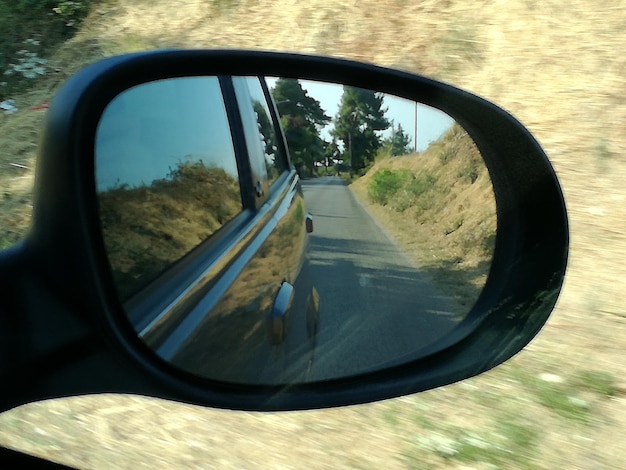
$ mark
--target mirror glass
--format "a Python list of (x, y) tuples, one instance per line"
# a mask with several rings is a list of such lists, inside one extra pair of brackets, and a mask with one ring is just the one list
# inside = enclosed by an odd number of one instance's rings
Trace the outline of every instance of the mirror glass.
[(162, 359), (191, 374), (225, 382), (277, 385), (335, 379), (371, 372), (424, 357), (438, 348), (470, 312), (484, 286), (492, 261), (496, 232), (496, 206), (489, 174), (476, 144), (460, 125), (442, 111), (388, 94), (333, 84), (290, 79), (247, 77), (184, 77), (141, 84), (120, 94), (106, 107), (96, 132), (95, 175), (103, 242), (117, 295), (138, 336)]
[(218, 80), (214, 77), (193, 77), (147, 83), (127, 91), (116, 97), (105, 110), (97, 129), (95, 155), (97, 189), (104, 240), (116, 287), (123, 302), (144, 287), (242, 211), (238, 171), (223, 99)]

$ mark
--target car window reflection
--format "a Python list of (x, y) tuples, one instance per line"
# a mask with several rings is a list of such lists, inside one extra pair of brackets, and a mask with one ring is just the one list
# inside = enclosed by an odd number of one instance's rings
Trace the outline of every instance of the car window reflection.
[(104, 243), (119, 296), (124, 300), (146, 285), (163, 271), (213, 234), (242, 211), (242, 205), (237, 166), (227, 117), (218, 81), (216, 77), (194, 77), (158, 81), (132, 88), (115, 98), (106, 109), (99, 124), (96, 139), (96, 178)]
[(234, 81), (237, 98), (242, 101), (240, 108), (245, 119), (250, 120), (250, 125), (246, 127), (246, 140), (251, 157), (253, 166), (258, 163), (264, 167), (261, 172), (267, 175), (268, 182), (270, 186), (287, 167), (287, 159), (279, 142), (279, 137), (273, 124), (269, 107), (258, 77), (243, 77)]

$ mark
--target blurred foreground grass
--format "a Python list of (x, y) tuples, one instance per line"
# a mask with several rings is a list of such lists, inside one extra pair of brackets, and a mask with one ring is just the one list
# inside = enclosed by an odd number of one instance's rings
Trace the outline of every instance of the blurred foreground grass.
[[(106, 1), (94, 6), (79, 34), (50, 59), (60, 73), (42, 81), (42, 88), (19, 98), (18, 108), (25, 109), (49, 98), (60, 81), (82, 65), (78, 62), (125, 51), (168, 46), (261, 48), (337, 55), (400, 68), (442, 79), (495, 101), (518, 117), (536, 136), (549, 155), (562, 182), (571, 219), (571, 260), (561, 299), (549, 323), (534, 342), (510, 362), (480, 377), (430, 392), (369, 405), (298, 413), (256, 414), (213, 410), (136, 397), (102, 396), (67, 399), (24, 406), (0, 416), (0, 443), (83, 468), (147, 468), (198, 467), (235, 468), (339, 468), (622, 468), (626, 453), (620, 437), (626, 429), (626, 400), (623, 395), (623, 352), (626, 348), (624, 293), (626, 289), (626, 203), (626, 131), (626, 28), (626, 3), (622, 0), (606, 0), (601, 4), (580, 0), (563, 3), (557, 0), (401, 1), (336, 2), (328, 0), (296, 1)], [(40, 114), (29, 113), (26, 122), (14, 128), (20, 115), (0, 116), (0, 156), (3, 205), (1, 226), (26, 229), (32, 170), (7, 165), (14, 162), (32, 169)], [(20, 139), (19, 150), (6, 143)]]

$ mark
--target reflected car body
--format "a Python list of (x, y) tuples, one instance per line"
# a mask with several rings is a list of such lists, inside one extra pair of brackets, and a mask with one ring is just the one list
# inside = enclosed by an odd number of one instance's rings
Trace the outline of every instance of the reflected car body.
[[(275, 107), (263, 77), (200, 77), (158, 81), (129, 90), (108, 107), (99, 126), (96, 147), (96, 175), (104, 246), (112, 270), (112, 282), (139, 338), (162, 358), (185, 371), (217, 381), (269, 384), (284, 381), (278, 378), (299, 361), (302, 353), (310, 349), (307, 332), (307, 305), (320, 305), (311, 301), (313, 286), (297, 281), (305, 263), (308, 222), (299, 178), (292, 166)], [(231, 161), (220, 154), (208, 162), (198, 159), (188, 150), (189, 128), (197, 127), (197, 133), (220, 124), (219, 130), (233, 146)], [(136, 151), (132, 163), (116, 164), (117, 154), (102, 142), (109, 134), (119, 142), (118, 117), (128, 118), (129, 113), (140, 124), (124, 148), (149, 148), (145, 164), (137, 163)], [(173, 152), (185, 148), (185, 160), (164, 176), (130, 185), (136, 171), (141, 179), (160, 165), (159, 148), (174, 144)], [(152, 103), (157, 96), (163, 101), (171, 88), (176, 92), (163, 119), (156, 118), (153, 106), (144, 103), (146, 117), (141, 116), (142, 101)], [(195, 114), (212, 79), (216, 97), (199, 116)], [(193, 226), (192, 216), (201, 213), (203, 222)], [(126, 108), (116, 113), (116, 104), (123, 99)], [(111, 187), (99, 182), (113, 179), (119, 182)], [(310, 312), (308, 328), (311, 332), (311, 318), (318, 319), (317, 312)], [(222, 99), (224, 112), (220, 115), (218, 99)], [(174, 227), (166, 228), (167, 219), (173, 219)]]

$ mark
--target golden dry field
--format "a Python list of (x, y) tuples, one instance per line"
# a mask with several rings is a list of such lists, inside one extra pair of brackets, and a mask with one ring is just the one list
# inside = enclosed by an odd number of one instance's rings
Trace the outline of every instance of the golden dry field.
[[(138, 397), (102, 396), (74, 398), (28, 405), (0, 415), (0, 444), (82, 468), (288, 468), (619, 469), (626, 460), (626, 386), (623, 355), (626, 342), (626, 132), (626, 0), (583, 1), (529, 0), (426, 0), (274, 1), (268, 0), (124, 1), (106, 0), (94, 6), (78, 34), (49, 60), (60, 71), (29, 94), (16, 98), (18, 108), (28, 108), (51, 96), (60, 81), (90, 60), (117, 53), (160, 47), (253, 48), (315, 53), (351, 58), (411, 71), (446, 81), (496, 102), (517, 117), (536, 136), (553, 163), (565, 192), (571, 226), (571, 258), (563, 292), (553, 315), (536, 340), (510, 362), (476, 378), (425, 393), (374, 404), (310, 412), (259, 414), (215, 410)], [(3, 230), (22, 234), (28, 222), (34, 151), (42, 114), (0, 116), (0, 151)]]

